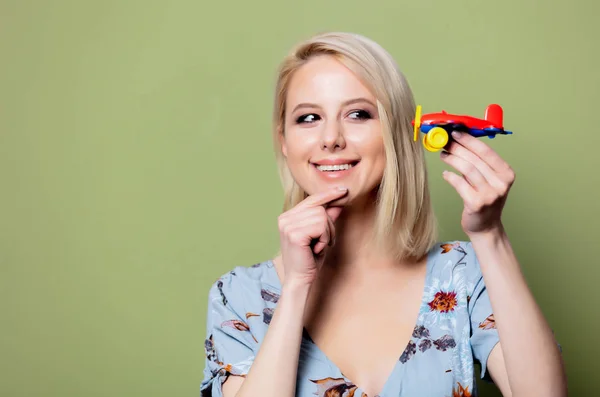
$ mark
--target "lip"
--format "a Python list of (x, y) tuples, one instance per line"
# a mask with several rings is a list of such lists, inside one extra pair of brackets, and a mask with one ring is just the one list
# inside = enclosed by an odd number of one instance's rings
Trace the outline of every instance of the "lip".
[(314, 165), (316, 166), (319, 165), (335, 165), (348, 164), (355, 165), (361, 160), (355, 159), (346, 159), (340, 158), (342, 159), (325, 159), (313, 162), (310, 163)]

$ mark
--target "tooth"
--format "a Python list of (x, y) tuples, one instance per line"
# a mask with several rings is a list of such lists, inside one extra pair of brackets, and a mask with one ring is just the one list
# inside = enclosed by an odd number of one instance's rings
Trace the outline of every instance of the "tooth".
[(352, 166), (351, 164), (342, 164), (340, 165), (318, 165), (317, 168), (321, 171), (332, 171), (347, 170), (353, 167)]

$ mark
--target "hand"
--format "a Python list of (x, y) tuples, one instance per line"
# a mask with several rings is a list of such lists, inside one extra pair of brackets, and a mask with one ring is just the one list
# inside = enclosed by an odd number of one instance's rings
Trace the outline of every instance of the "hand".
[(335, 236), (335, 230), (334, 223), (342, 211), (342, 207), (326, 207), (329, 203), (346, 195), (348, 190), (336, 187), (310, 196), (291, 209), (280, 215), (278, 221), (280, 234), (281, 252), (285, 276), (284, 282), (296, 281), (302, 283), (311, 284), (315, 279), (323, 259), (325, 248), (333, 243)]
[(447, 152), (440, 153), (442, 160), (453, 167), (461, 173), (462, 177), (450, 171), (444, 171), (444, 179), (457, 190), (464, 202), (461, 225), (466, 234), (470, 237), (476, 234), (480, 234), (492, 231), (502, 230), (501, 215), (509, 191), (515, 180), (515, 174), (511, 167), (495, 152), (486, 144), (479, 139), (468, 134), (467, 133), (452, 134), (454, 139), (447, 148)]

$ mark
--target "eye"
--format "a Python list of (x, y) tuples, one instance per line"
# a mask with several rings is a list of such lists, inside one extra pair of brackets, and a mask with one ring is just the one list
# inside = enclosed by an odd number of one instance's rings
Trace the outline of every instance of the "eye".
[(301, 116), (296, 119), (296, 123), (300, 124), (303, 123), (312, 123), (316, 121), (320, 120), (320, 116), (319, 116), (315, 114), (306, 114)]
[(352, 119), (364, 120), (372, 118), (370, 113), (364, 110), (355, 110), (350, 113), (349, 116)]

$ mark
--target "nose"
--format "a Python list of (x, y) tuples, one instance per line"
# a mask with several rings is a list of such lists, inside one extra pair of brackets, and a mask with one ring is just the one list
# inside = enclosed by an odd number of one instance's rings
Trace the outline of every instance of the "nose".
[(345, 148), (345, 141), (343, 135), (343, 129), (341, 125), (338, 121), (330, 121), (326, 123), (323, 129), (321, 139), (321, 149), (325, 150), (332, 151)]

